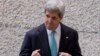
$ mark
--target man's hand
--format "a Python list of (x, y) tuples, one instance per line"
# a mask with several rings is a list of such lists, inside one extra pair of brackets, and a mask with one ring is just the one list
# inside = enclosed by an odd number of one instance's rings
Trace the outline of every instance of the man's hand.
[(60, 52), (60, 55), (58, 56), (73, 56), (69, 54), (70, 53)]
[(38, 50), (33, 51), (31, 55), (32, 56), (41, 56), (39, 52), (40, 50), (41, 49), (36, 49)]

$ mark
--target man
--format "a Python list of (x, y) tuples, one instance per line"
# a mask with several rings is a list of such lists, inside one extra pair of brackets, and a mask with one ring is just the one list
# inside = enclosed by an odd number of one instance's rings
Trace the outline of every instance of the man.
[(63, 1), (57, 0), (50, 0), (46, 3), (45, 8), (45, 22), (41, 25), (27, 32), (24, 39), (22, 46), (21, 51), (19, 55), (22, 56), (82, 56), (81, 53), (78, 41), (78, 35), (77, 31), (72, 29), (73, 28), (68, 27), (61, 23), (61, 21), (63, 17), (65, 9), (65, 7), (62, 2)]

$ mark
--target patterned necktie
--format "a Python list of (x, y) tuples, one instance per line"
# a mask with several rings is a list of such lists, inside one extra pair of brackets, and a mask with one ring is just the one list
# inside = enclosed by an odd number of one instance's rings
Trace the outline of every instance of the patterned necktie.
[(57, 46), (55, 38), (55, 31), (52, 31), (50, 35), (51, 36), (50, 43), (51, 55), (52, 56), (57, 56)]

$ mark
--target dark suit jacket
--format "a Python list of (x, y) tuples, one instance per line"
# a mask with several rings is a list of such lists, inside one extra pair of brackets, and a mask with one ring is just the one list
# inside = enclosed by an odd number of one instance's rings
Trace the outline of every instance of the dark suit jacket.
[[(44, 24), (43, 24), (39, 26), (38, 27), (31, 30), (26, 33), (24, 40), (22, 44), (21, 50), (19, 56), (31, 56), (32, 52), (33, 51), (37, 49), (40, 49), (40, 52), (41, 56), (51, 56), (51, 54), (49, 44), (47, 33), (46, 29)], [(60, 41), (59, 52), (65, 52), (71, 54), (73, 56), (82, 56), (81, 53), (81, 52), (78, 41), (78, 35), (77, 31), (74, 30), (68, 27), (61, 23), (61, 37)]]

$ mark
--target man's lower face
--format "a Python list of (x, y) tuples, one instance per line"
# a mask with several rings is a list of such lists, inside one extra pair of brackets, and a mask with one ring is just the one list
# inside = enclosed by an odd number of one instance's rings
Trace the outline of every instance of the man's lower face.
[(57, 24), (47, 23), (45, 24), (47, 29), (51, 30), (55, 30), (57, 26)]
[(49, 24), (47, 24), (46, 27), (51, 30), (55, 27)]

